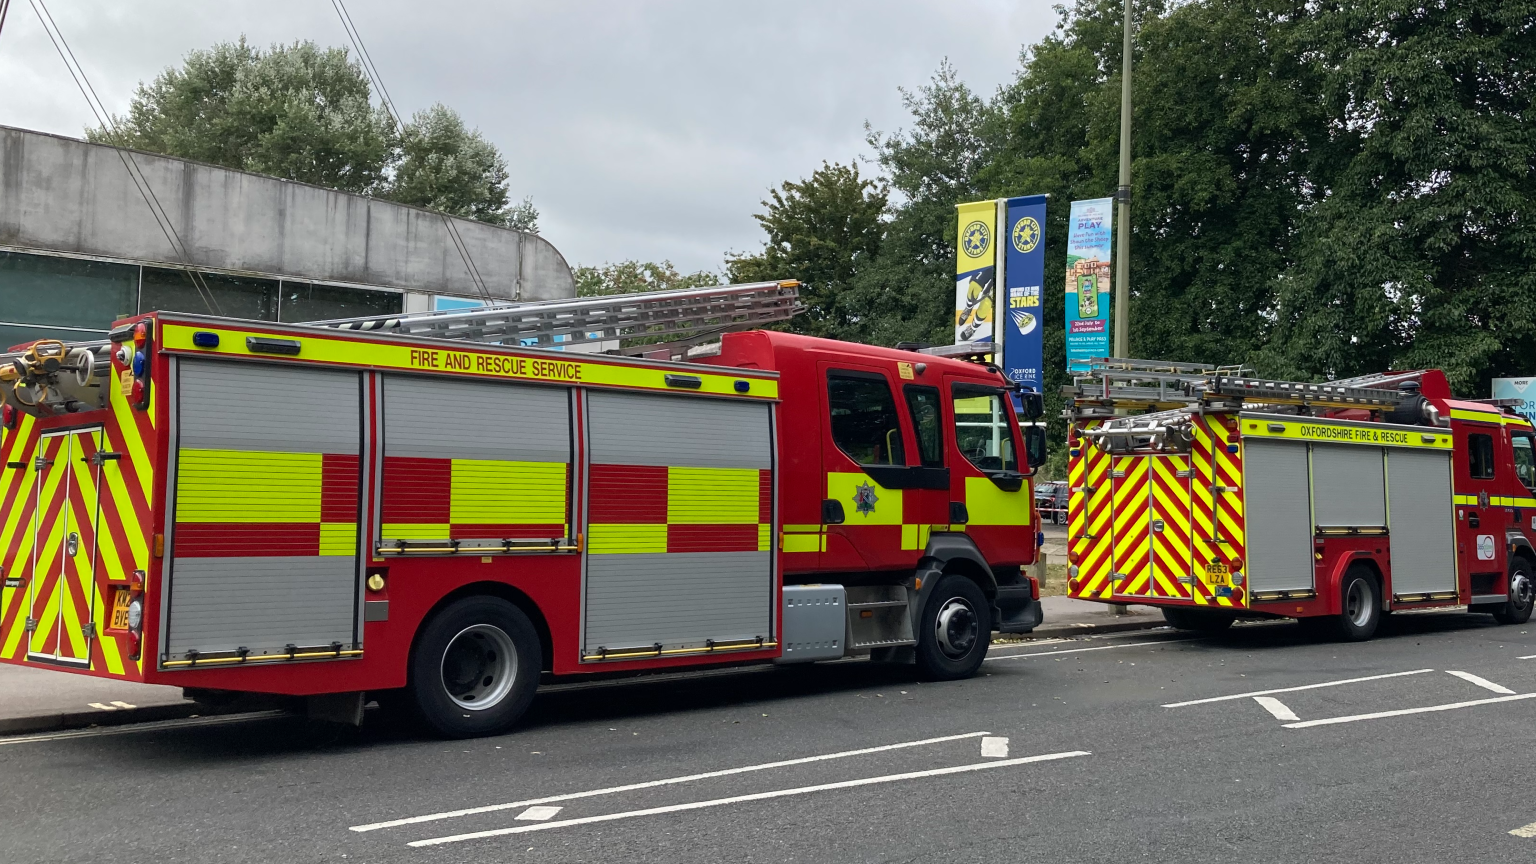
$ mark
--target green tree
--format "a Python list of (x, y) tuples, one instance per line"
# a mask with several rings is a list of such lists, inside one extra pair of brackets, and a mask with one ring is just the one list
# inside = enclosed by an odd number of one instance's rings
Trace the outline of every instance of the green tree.
[[(401, 156), (385, 193), (392, 200), (498, 225), (508, 225), (509, 217), (506, 162), (497, 148), (482, 137), (478, 131), (468, 129), (457, 113), (439, 103), (414, 115), (404, 127), (400, 142)], [(533, 211), (532, 221), (536, 227), (537, 212)]]
[(705, 271), (682, 275), (669, 260), (658, 263), (628, 260), (600, 266), (579, 266), (574, 269), (574, 276), (578, 297), (586, 297), (693, 288), (720, 284), (719, 275)]
[(859, 272), (878, 256), (883, 236), (888, 193), (884, 186), (861, 176), (856, 166), (825, 163), (806, 180), (784, 183), (761, 202), (766, 212), (754, 216), (768, 235), (761, 253), (728, 257), (726, 267), (731, 283), (797, 278), (802, 284), (801, 297), (808, 310), (788, 323), (791, 330), (836, 338), (855, 338), (865, 332), (876, 311), (864, 304), (858, 292), (848, 290)]
[(262, 51), (248, 45), (243, 37), (239, 41), (189, 53), (182, 67), (165, 69), (150, 85), (140, 84), (125, 117), (115, 118), (116, 132), (103, 127), (86, 130), (90, 139), (363, 194), (380, 191), (393, 155), (396, 140), (388, 113), (371, 102), (367, 78), (343, 49), (322, 49), (309, 41)]

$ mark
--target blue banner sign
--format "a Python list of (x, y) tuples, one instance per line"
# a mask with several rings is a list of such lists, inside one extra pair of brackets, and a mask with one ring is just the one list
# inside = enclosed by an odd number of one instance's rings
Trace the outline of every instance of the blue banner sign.
[(1007, 243), (1004, 271), (1003, 312), (1000, 320), (1002, 343), (1001, 369), (1010, 380), (1036, 392), (1043, 391), (1043, 330), (1041, 298), (1044, 279), (1044, 231), (1046, 212), (1046, 195), (1036, 195), (1007, 199), (1004, 237)]

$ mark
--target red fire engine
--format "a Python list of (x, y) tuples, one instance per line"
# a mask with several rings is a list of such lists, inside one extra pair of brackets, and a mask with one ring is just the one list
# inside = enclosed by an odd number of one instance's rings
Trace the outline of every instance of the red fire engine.
[(1392, 611), (1455, 606), (1493, 615), (1502, 623), (1524, 623), (1532, 613), (1536, 496), (1536, 431), (1497, 400), (1456, 400), (1439, 370), (1391, 372), (1319, 384), (1258, 379), (1245, 369), (1112, 359), (1098, 361), (1070, 387), (1069, 594), (1083, 599), (1160, 606), (1171, 624), (1185, 629), (1221, 630), (1240, 617), (1290, 617), (1327, 627), (1343, 639), (1372, 637), (1383, 615)]
[(0, 661), (186, 688), (192, 693), (251, 692), (310, 697), (314, 711), (360, 721), (365, 692), (394, 691), (441, 735), (479, 735), (508, 728), (525, 710), (541, 677), (754, 662), (802, 662), (858, 655), (913, 663), (929, 678), (969, 677), (984, 658), (992, 631), (1026, 632), (1040, 621), (1029, 460), (1043, 457), (1040, 429), (1020, 429), (1008, 384), (996, 369), (974, 362), (763, 331), (726, 333), (717, 351), (689, 362), (513, 347), (543, 341), (560, 328), (577, 342), (617, 338), (604, 315), (641, 323), (624, 333), (687, 330), (659, 322), (688, 304), (708, 311), (716, 331), (772, 317), (719, 311), (794, 303), (795, 283), (791, 282), (300, 326), (163, 313), (119, 321), (106, 344), (34, 343), (3, 357), (4, 424), (0, 481)]

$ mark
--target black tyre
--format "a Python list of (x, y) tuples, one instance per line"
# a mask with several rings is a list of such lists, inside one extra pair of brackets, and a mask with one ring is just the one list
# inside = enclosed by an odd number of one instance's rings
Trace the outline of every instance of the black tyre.
[(1364, 641), (1374, 637), (1382, 616), (1380, 590), (1374, 575), (1368, 568), (1356, 565), (1347, 571), (1341, 585), (1341, 614), (1334, 619), (1333, 635), (1343, 641)]
[(991, 635), (990, 605), (980, 588), (971, 579), (951, 574), (942, 577), (929, 596), (918, 624), (916, 660), (919, 673), (928, 680), (955, 680), (973, 676), (985, 658)]
[(429, 729), (446, 738), (462, 738), (496, 734), (511, 728), (525, 712), (535, 693), (542, 664), (541, 648), (536, 631), (526, 615), (514, 605), (500, 598), (477, 596), (457, 600), (434, 615), (425, 626), (411, 655), (408, 686), (414, 711)]
[(1523, 624), (1531, 618), (1533, 607), (1536, 603), (1536, 578), (1533, 574), (1531, 562), (1522, 557), (1516, 557), (1511, 561), (1509, 577), (1509, 600), (1493, 612), (1494, 618), (1501, 624)]
[(1235, 621), (1235, 614), (1216, 610), (1176, 607), (1164, 607), (1162, 611), (1165, 619), (1169, 625), (1177, 629), (1189, 631), (1213, 633), (1228, 629)]

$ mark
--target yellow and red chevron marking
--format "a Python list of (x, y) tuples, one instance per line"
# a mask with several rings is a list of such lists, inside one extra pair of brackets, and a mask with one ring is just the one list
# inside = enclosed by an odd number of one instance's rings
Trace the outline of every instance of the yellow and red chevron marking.
[(1153, 457), (1139, 456), (1123, 456), (1112, 458), (1112, 486), (1114, 570), (1118, 576), (1117, 594), (1143, 596), (1151, 593), (1151, 552), (1149, 507), (1150, 499), (1150, 462)]
[(1152, 488), (1152, 520), (1161, 523), (1161, 531), (1153, 531), (1153, 592), (1155, 596), (1190, 600), (1191, 556), (1191, 515), (1189, 457), (1184, 455), (1150, 457)]
[[(65, 574), (67, 591), (58, 590), (58, 578), (41, 562), (51, 554), (56, 563), (65, 532), (47, 532), (40, 547), (35, 545), (46, 514), (36, 513), (40, 480), (34, 462), (42, 432), (69, 428), (62, 417), (41, 424), (31, 416), (21, 415), (15, 429), (0, 432), (0, 563), (7, 588), (0, 588), (0, 662), (25, 663), (29, 643), (24, 629), (28, 615), (40, 616), (35, 645), (51, 648), (50, 637), (62, 627), (68, 652), (86, 653), (85, 623), (94, 622), (97, 636), (89, 640), (90, 665), (88, 674), (142, 680), (142, 659), (133, 661), (131, 635), (107, 629), (117, 588), (127, 588), (134, 570), (149, 571), (153, 468), (150, 454), (156, 451), (157, 388), (151, 388), (150, 407), (145, 411), (132, 410), (119, 388), (109, 387), (110, 402), (106, 411), (68, 416), (69, 424), (102, 427), (95, 435), (82, 428), (74, 437), (75, 451), (69, 463), (70, 492), (67, 512), (80, 536), (79, 549)], [(120, 455), (97, 466), (87, 461), (98, 449)], [(42, 574), (32, 572), (34, 549)], [(34, 609), (28, 609), (28, 595), (39, 598)], [(49, 489), (42, 489), (42, 500), (52, 502)], [(93, 579), (90, 555), (95, 554)], [(66, 500), (55, 495), (62, 509)], [(63, 442), (63, 435), (48, 440)]]
[(1193, 437), (1191, 444), (1191, 485), (1192, 565), (1196, 577), (1192, 584), (1192, 599), (1199, 605), (1219, 605), (1212, 590), (1201, 577), (1207, 564), (1221, 559), (1214, 553), (1218, 546), (1215, 540), (1215, 505), (1212, 492), (1213, 478), (1212, 438), (1207, 427), (1206, 415), (1197, 414), (1192, 417)]
[[(1079, 454), (1072, 458), (1069, 467), (1068, 541), (1070, 550), (1077, 558), (1078, 573), (1075, 590), (1069, 592), (1072, 596), (1089, 599), (1108, 599), (1112, 594), (1112, 530), (1110, 512), (1109, 456), (1079, 436), (1073, 446)], [(1099, 421), (1086, 421), (1080, 428), (1089, 429), (1099, 426)]]
[[(1219, 552), (1231, 572), (1241, 572), (1245, 567), (1245, 529), (1241, 465), (1237, 417), (1233, 415), (1217, 415), (1208, 417), (1208, 427), (1212, 436), (1213, 468), (1214, 483), (1225, 488), (1216, 499), (1216, 528), (1220, 539)], [(1227, 599), (1230, 605), (1241, 608), (1247, 607), (1245, 585), (1233, 585), (1230, 598), (1217, 597), (1218, 601)]]
[(1236, 436), (1225, 425), (1225, 415), (1195, 415), (1194, 420), (1194, 440), (1191, 445), (1193, 506), (1195, 533), (1193, 547), (1193, 560), (1195, 575), (1193, 598), (1197, 604), (1227, 607), (1246, 607), (1243, 586), (1234, 586), (1226, 592), (1200, 578), (1209, 564), (1223, 564), (1232, 572), (1241, 559), (1243, 534), (1242, 525), (1241, 475), (1237, 455), (1228, 452), (1228, 443), (1235, 443)]

